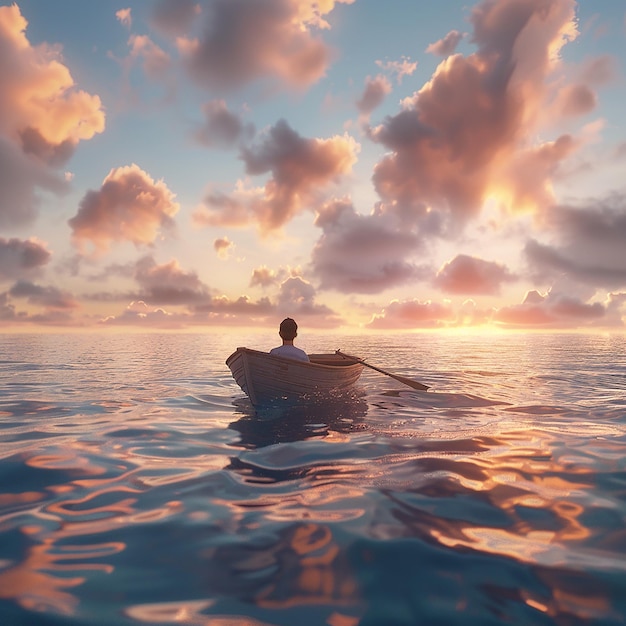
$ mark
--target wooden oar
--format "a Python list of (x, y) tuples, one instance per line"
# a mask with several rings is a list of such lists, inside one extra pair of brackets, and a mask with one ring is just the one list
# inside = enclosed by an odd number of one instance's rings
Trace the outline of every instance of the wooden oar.
[(388, 376), (416, 390), (427, 390), (429, 387), (417, 381), (401, 376), (389, 372), (368, 363), (360, 358), (345, 354), (338, 350), (336, 350), (336, 354), (348, 359), (350, 359), (360, 363), (378, 372)]

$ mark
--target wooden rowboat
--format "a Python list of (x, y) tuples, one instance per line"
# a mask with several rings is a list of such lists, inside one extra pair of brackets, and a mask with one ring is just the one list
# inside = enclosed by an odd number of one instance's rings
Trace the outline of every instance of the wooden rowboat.
[(246, 394), (254, 406), (271, 404), (277, 401), (296, 400), (308, 397), (319, 398), (347, 390), (357, 382), (363, 370), (363, 364), (354, 357), (334, 353), (326, 354), (309, 354), (310, 362), (300, 361), (277, 356), (264, 352), (240, 347), (225, 360), (236, 382)]

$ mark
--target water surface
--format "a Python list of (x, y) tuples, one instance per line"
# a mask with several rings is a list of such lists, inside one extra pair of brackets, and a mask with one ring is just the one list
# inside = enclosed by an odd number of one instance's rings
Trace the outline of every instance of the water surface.
[(299, 345), (311, 352), (343, 350), (365, 357), (373, 364), (432, 386), (421, 393), (368, 369), (355, 392), (328, 403), (257, 413), (233, 381), (223, 361), (239, 345), (269, 350), (273, 336), (151, 335), (0, 335), (0, 624), (5, 625), (66, 624), (313, 625), (622, 624), (626, 623), (626, 342), (623, 336), (551, 335), (451, 336), (427, 334), (334, 338), (302, 337)]

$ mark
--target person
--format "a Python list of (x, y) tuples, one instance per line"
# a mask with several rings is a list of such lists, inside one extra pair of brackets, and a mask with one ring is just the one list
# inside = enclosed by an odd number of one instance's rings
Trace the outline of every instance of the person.
[(274, 348), (270, 350), (270, 354), (272, 355), (305, 361), (309, 361), (309, 358), (303, 350), (294, 346), (293, 342), (297, 334), (298, 325), (292, 318), (286, 318), (281, 323), (279, 329), (279, 334), (282, 339), (282, 345)]

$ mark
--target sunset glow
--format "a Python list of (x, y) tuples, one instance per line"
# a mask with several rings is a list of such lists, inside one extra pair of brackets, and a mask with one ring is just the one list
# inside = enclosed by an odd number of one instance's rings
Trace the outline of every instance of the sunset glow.
[(626, 129), (624, 123), (626, 36), (626, 6), (609, 0), (494, 0), (388, 4), (366, 0), (168, 0), (99, 2), (0, 1), (0, 331), (275, 328), (282, 317), (293, 316), (303, 329), (348, 332), (439, 329), (589, 330), (622, 332), (626, 321)]

